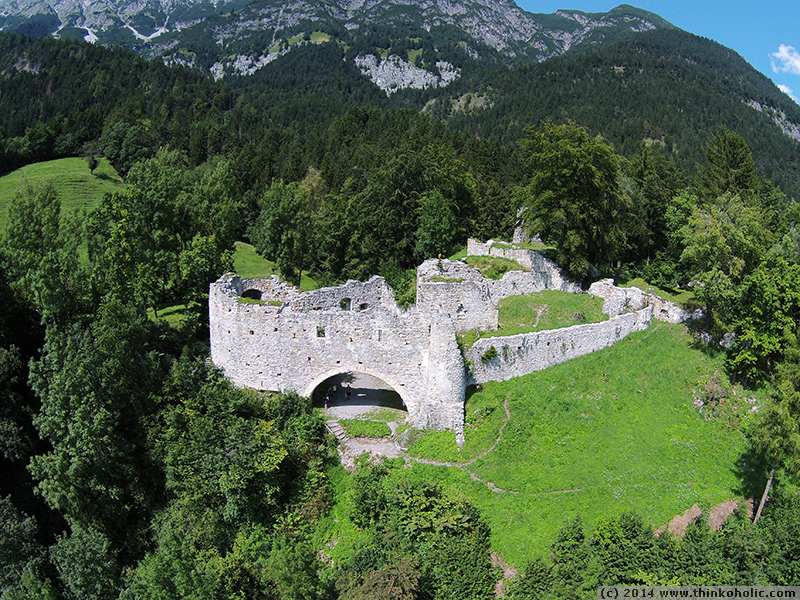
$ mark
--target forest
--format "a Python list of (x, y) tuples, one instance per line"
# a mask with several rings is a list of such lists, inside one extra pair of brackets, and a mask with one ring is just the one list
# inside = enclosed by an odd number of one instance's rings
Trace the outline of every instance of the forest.
[[(293, 284), (309, 271), (322, 285), (383, 274), (404, 306), (413, 303), (415, 267), (422, 260), (457, 253), (468, 237), (509, 239), (521, 208), (528, 227), (550, 247), (549, 254), (577, 280), (588, 283), (593, 276), (638, 277), (663, 290), (690, 290), (705, 315), (693, 331), (724, 355), (725, 377), (764, 396), (758, 414), (744, 424), (747, 447), (740, 480), (756, 504), (752, 519), (744, 505), (717, 531), (701, 516), (680, 539), (655, 532), (635, 511), (611, 515), (589, 528), (578, 518), (565, 521), (546, 556), (531, 556), (507, 589), (507, 598), (590, 598), (602, 584), (796, 584), (800, 579), (800, 250), (799, 207), (792, 182), (752, 150), (768, 138), (738, 124), (706, 128), (703, 140), (691, 140), (693, 160), (643, 136), (618, 147), (601, 123), (557, 112), (528, 121), (516, 137), (486, 136), (407, 107), (393, 106), (364, 86), (327, 94), (277, 78), (266, 92), (211, 81), (197, 73), (82, 43), (1, 35), (0, 45), (0, 171), (67, 155), (108, 159), (126, 184), (87, 213), (64, 212), (54, 184), (23, 184), (7, 207), (0, 239), (0, 441), (0, 592), (3, 598), (298, 598), (491, 598), (498, 576), (491, 559), (492, 531), (487, 518), (466, 495), (404, 475), (402, 460), (361, 465), (352, 476), (343, 470), (321, 415), (306, 398), (236, 389), (208, 362), (207, 285), (231, 268), (235, 242), (247, 240)], [(324, 532), (335, 514), (350, 526), (348, 560), (331, 561)], [(191, 317), (174, 328), (158, 314), (175, 305), (185, 306)], [(731, 332), (737, 339), (728, 351), (716, 344)], [(296, 90), (277, 102), (281, 85)], [(507, 76), (525, 78), (525, 68)]]

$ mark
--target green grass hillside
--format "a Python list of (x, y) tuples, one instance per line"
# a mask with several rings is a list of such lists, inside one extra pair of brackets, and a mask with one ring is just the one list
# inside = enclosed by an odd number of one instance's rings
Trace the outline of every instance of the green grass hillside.
[[(244, 242), (238, 241), (236, 245), (234, 256), (234, 269), (237, 274), (244, 278), (268, 278), (277, 273), (274, 262), (266, 259), (259, 255), (253, 246)], [(305, 291), (316, 289), (319, 287), (318, 283), (304, 272), (301, 274), (301, 282), (300, 289)]]
[(106, 159), (99, 159), (99, 167), (91, 174), (85, 159), (73, 157), (32, 164), (26, 166), (0, 177), (0, 230), (5, 228), (8, 207), (18, 189), (27, 181), (37, 183), (52, 180), (60, 196), (63, 209), (78, 211), (84, 209), (88, 211), (97, 206), (105, 194), (123, 190), (124, 182)]
[(492, 525), (493, 548), (518, 567), (538, 555), (544, 555), (565, 520), (577, 514), (591, 527), (602, 517), (633, 510), (658, 527), (697, 503), (703, 508), (737, 496), (738, 481), (732, 471), (745, 443), (742, 433), (705, 419), (693, 407), (692, 390), (700, 388), (716, 371), (722, 371), (721, 359), (694, 349), (684, 327), (658, 323), (609, 348), (519, 379), (487, 385), (468, 399), (466, 409), (466, 445), (458, 452), (451, 432), (427, 432), (410, 448), (410, 454), (429, 459), (464, 463), (492, 447), (505, 417), (504, 402), (507, 397), (510, 418), (496, 447), (464, 469), (415, 463), (413, 468), (398, 470), (394, 476), (436, 480), (456, 493), (472, 498)]

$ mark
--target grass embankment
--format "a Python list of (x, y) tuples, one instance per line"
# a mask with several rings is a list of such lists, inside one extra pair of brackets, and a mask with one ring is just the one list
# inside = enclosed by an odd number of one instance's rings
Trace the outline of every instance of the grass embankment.
[(99, 159), (99, 164), (92, 175), (85, 159), (73, 157), (31, 164), (0, 177), (0, 231), (6, 228), (7, 210), (16, 192), (26, 181), (35, 184), (52, 180), (62, 204), (62, 210), (75, 211), (87, 210), (87, 212), (98, 206), (105, 194), (124, 190), (125, 186), (121, 178), (105, 158)]
[[(633, 510), (658, 527), (697, 503), (704, 508), (736, 496), (739, 482), (734, 474), (734, 464), (744, 447), (743, 435), (704, 418), (692, 407), (692, 392), (718, 370), (722, 372), (722, 358), (711, 357), (691, 347), (691, 339), (683, 327), (657, 323), (646, 331), (633, 334), (612, 347), (516, 380), (488, 384), (468, 398), (466, 408), (465, 447), (458, 452), (452, 432), (426, 432), (410, 450), (411, 455), (442, 461), (465, 462), (492, 447), (506, 415), (502, 407), (507, 397), (511, 417), (496, 448), (465, 468), (480, 481), (476, 481), (462, 469), (418, 464), (395, 475), (437, 481), (457, 494), (469, 496), (492, 525), (493, 547), (508, 561), (520, 567), (535, 556), (546, 554), (560, 526), (577, 513), (591, 528), (601, 517)], [(489, 482), (503, 491), (492, 491)]]
[[(246, 279), (257, 278), (268, 278), (277, 273), (274, 262), (266, 259), (262, 257), (258, 254), (253, 246), (244, 242), (236, 242), (236, 247), (234, 255), (234, 269), (237, 274)], [(319, 284), (305, 273), (302, 273), (300, 289), (306, 291), (320, 288)]]
[(342, 419), (339, 422), (348, 436), (353, 437), (366, 437), (381, 438), (391, 436), (392, 432), (389, 426), (384, 422), (370, 420), (356, 419)]

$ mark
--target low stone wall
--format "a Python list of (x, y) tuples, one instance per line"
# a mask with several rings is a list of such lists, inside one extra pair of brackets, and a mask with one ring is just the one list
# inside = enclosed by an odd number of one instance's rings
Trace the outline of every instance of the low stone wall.
[(653, 306), (653, 317), (658, 320), (673, 323), (681, 323), (689, 320), (703, 317), (702, 309), (698, 314), (690, 313), (673, 303), (636, 287), (616, 287), (612, 279), (605, 279), (596, 282), (591, 285), (588, 292), (593, 295), (604, 299), (602, 311), (611, 316), (615, 316), (624, 312), (641, 309), (647, 306)]
[[(473, 239), (468, 239), (467, 254), (471, 256), (493, 256), (513, 260), (532, 273), (528, 276), (531, 281), (536, 281), (540, 288), (533, 291), (540, 291), (547, 289), (577, 293), (582, 291), (580, 285), (569, 281), (556, 264), (546, 258), (539, 252), (528, 249), (514, 248), (504, 243), (492, 240), (482, 243)], [(520, 295), (518, 293), (508, 295)]]
[[(579, 325), (558, 329), (500, 337), (488, 337), (477, 340), (467, 353), (467, 358), (472, 364), (471, 383), (484, 383), (490, 381), (503, 381), (529, 374), (612, 345), (633, 332), (647, 329), (652, 321), (653, 308), (649, 306), (638, 311), (620, 315), (604, 322)], [(484, 362), (482, 358), (493, 345), (498, 356)]]

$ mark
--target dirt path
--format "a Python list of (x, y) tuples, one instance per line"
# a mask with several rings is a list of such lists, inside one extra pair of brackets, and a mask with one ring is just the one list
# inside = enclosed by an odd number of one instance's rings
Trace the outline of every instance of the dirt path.
[(478, 460), (483, 458), (493, 451), (502, 437), (503, 432), (510, 418), (510, 412), (508, 406), (509, 392), (506, 396), (504, 402), (504, 408), (505, 416), (497, 437), (494, 443), (486, 450), (475, 457), (465, 462), (444, 462), (414, 457), (407, 457), (411, 460), (422, 463), (431, 465), (452, 467), (463, 468), (472, 464)]
[[(688, 509), (681, 515), (677, 515), (671, 519), (669, 523), (658, 528), (655, 532), (657, 536), (668, 530), (673, 537), (682, 537), (688, 527), (702, 512), (698, 504), (695, 503), (692, 507)], [(738, 507), (739, 501), (732, 499), (725, 502), (715, 505), (708, 514), (709, 527), (715, 532)], [(753, 500), (748, 500), (748, 517), (752, 518), (753, 510)]]
[(510, 418), (510, 412), (508, 406), (509, 392), (506, 396), (504, 402), (504, 408), (505, 416), (497, 437), (493, 444), (487, 449), (468, 461), (462, 462), (445, 462), (409, 456), (406, 457), (412, 461), (424, 464), (439, 466), (459, 468), (468, 474), (473, 481), (484, 483), (492, 491), (498, 493), (517, 493), (519, 492), (499, 488), (492, 482), (480, 479), (476, 474), (466, 468), (486, 456), (494, 450), (501, 439), (505, 428)]
[[(471, 459), (463, 462), (448, 462), (408, 456), (394, 439), (352, 438), (337, 434), (334, 430), (339, 419), (358, 418), (368, 414), (376, 406), (380, 406), (380, 398), (374, 394), (374, 401), (365, 404), (329, 406), (326, 412), (330, 428), (339, 441), (339, 451), (342, 463), (347, 468), (353, 469), (355, 465), (355, 459), (360, 455), (367, 452), (377, 456), (384, 456), (394, 458), (402, 456), (406, 459), (418, 463), (436, 466), (458, 468), (467, 473), (473, 481), (483, 483), (494, 492), (499, 493), (510, 492), (498, 487), (492, 482), (483, 480), (467, 468), (486, 456), (494, 450), (501, 439), (505, 428), (510, 418), (510, 412), (508, 406), (510, 391), (504, 401), (504, 418), (496, 439), (490, 447)], [(359, 400), (364, 402), (368, 397), (366, 392)], [(396, 423), (388, 423), (394, 432)]]

